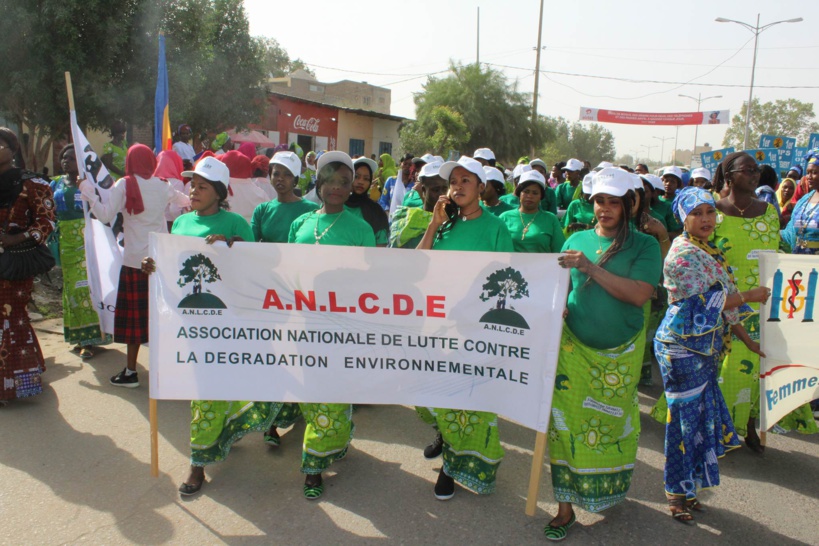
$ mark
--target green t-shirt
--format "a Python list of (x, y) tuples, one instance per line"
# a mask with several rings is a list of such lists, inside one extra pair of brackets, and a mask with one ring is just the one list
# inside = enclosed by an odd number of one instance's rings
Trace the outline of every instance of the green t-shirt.
[(112, 154), (112, 163), (114, 167), (122, 173), (125, 173), (125, 164), (127, 152), (129, 145), (124, 139), (120, 147), (114, 145), (112, 141), (109, 141), (103, 144), (103, 150), (102, 155)]
[[(302, 215), (292, 222), (288, 239), (289, 243), (371, 247), (376, 247), (375, 237), (371, 226), (362, 219), (346, 209), (339, 213), (331, 214), (322, 214), (317, 211), (312, 211)], [(319, 243), (315, 234), (318, 234)]]
[(437, 250), (480, 251), (514, 252), (514, 248), (510, 234), (504, 222), (497, 217), (484, 211), (479, 217), (465, 221), (456, 218), (454, 226), (442, 236), (440, 240), (436, 237), (432, 247)]
[(239, 214), (224, 210), (221, 210), (215, 214), (206, 216), (200, 216), (195, 212), (184, 213), (174, 221), (171, 232), (172, 234), (200, 237), (205, 237), (209, 235), (224, 235), (228, 240), (232, 237), (240, 237), (244, 241), (254, 242), (253, 234), (247, 221)]
[(423, 208), (423, 201), (419, 193), (414, 189), (410, 189), (405, 195), (402, 202), (402, 206), (407, 207), (412, 207)]
[(566, 210), (574, 198), (575, 193), (580, 185), (580, 181), (573, 187), (569, 181), (559, 184), (556, 189), (557, 197), (557, 208)]
[(302, 200), (284, 203), (276, 199), (258, 205), (254, 210), (250, 224), (255, 242), (287, 243), (290, 227), (294, 220), (303, 214), (319, 208), (317, 204), (307, 200)]
[[(573, 267), (571, 274), (572, 288), (568, 298), (566, 323), (582, 343), (597, 349), (609, 349), (618, 347), (639, 332), (643, 328), (644, 315), (643, 308), (620, 301), (610, 295), (598, 284), (593, 281), (586, 285), (587, 275)], [(656, 287), (660, 279), (663, 265), (659, 245), (654, 237), (632, 230), (629, 239), (619, 253), (604, 265), (605, 270), (615, 275), (632, 280), (639, 280)], [(614, 239), (598, 236), (594, 229), (575, 233), (564, 243), (563, 250), (579, 250), (593, 263), (598, 262), (603, 253), (597, 254), (598, 249), (605, 253)]]
[[(541, 211), (550, 212), (556, 215), (557, 213), (557, 200), (556, 195), (553, 189), (547, 187), (545, 193), (544, 197), (541, 201), (539, 207)], [(498, 198), (503, 202), (512, 206), (513, 209), (518, 209), (520, 205), (520, 199), (512, 193), (508, 193)]]
[(668, 232), (681, 232), (683, 228), (676, 219), (673, 213), (672, 204), (660, 197), (651, 206), (651, 214), (656, 217), (661, 216)]
[(569, 205), (563, 218), (563, 226), (567, 227), (572, 223), (579, 223), (586, 224), (590, 226), (594, 223), (594, 207), (592, 203), (582, 198), (572, 201)]
[(485, 211), (489, 212), (498, 217), (502, 214), (510, 210), (514, 210), (515, 206), (514, 208), (512, 205), (502, 201), (499, 201), (497, 205), (493, 206), (486, 206), (484, 202), (481, 202), (481, 206)]
[[(389, 234), (387, 229), (383, 229), (375, 232), (371, 225), (371, 229), (373, 229), (376, 242), (376, 246), (381, 245), (385, 246), (388, 242)], [(359, 218), (366, 222), (364, 219), (362, 209), (359, 207), (349, 207), (345, 205), (345, 210), (347, 210), (354, 214)]]
[(565, 240), (559, 221), (553, 213), (539, 211), (535, 214), (524, 214), (517, 210), (512, 210), (502, 214), (500, 218), (506, 225), (510, 233), (514, 247), (516, 252), (542, 253), (555, 253), (560, 252)]

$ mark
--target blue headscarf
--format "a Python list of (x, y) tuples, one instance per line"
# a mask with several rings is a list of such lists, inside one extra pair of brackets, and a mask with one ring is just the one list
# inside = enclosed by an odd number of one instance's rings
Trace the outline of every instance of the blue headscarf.
[(676, 193), (672, 206), (674, 215), (681, 224), (683, 224), (688, 214), (697, 207), (703, 204), (707, 204), (715, 208), (715, 201), (712, 194), (708, 190), (693, 186), (687, 186)]
[(800, 179), (803, 175), (803, 169), (801, 165), (798, 164), (794, 164), (789, 168), (788, 172), (793, 171), (797, 172)]

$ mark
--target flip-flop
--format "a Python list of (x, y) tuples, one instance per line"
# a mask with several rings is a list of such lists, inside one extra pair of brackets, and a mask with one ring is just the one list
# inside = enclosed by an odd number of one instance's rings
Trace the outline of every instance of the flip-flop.
[(204, 480), (197, 484), (192, 484), (182, 483), (178, 490), (181, 496), (190, 496), (195, 494), (201, 490), (203, 483), (204, 485)]
[(83, 347), (80, 351), (79, 354), (80, 358), (85, 359), (89, 359), (95, 356), (95, 352), (91, 348), (87, 347)]
[(572, 516), (568, 522), (560, 526), (552, 526), (548, 523), (544, 529), (545, 538), (552, 541), (561, 541), (566, 538), (569, 529), (576, 521), (576, 516), (574, 512), (572, 512)]
[(309, 485), (305, 484), (303, 488), (303, 493), (305, 498), (309, 500), (315, 500), (321, 497), (323, 493), (324, 488), (322, 482), (317, 485)]
[(686, 509), (691, 510), (702, 513), (708, 512), (707, 511), (706, 507), (696, 499), (686, 501)]

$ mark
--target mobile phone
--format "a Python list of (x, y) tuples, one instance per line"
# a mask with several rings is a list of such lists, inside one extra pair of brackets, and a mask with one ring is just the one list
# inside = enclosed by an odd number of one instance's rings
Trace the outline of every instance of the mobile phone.
[(455, 218), (458, 212), (458, 208), (452, 199), (449, 190), (447, 193), (447, 197), (449, 201), (445, 206), (445, 211), (448, 217), (451, 219)]

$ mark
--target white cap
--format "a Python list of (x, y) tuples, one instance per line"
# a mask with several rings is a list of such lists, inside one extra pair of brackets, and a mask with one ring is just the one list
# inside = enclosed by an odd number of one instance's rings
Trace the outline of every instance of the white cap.
[(661, 178), (659, 176), (652, 174), (646, 174), (641, 177), (649, 182), (653, 187), (655, 191), (659, 191), (664, 192), (665, 188)]
[(445, 161), (443, 157), (438, 155), (436, 155), (432, 156), (433, 160), (431, 161), (436, 162), (444, 163)]
[(483, 169), (483, 166), (475, 159), (465, 156), (461, 156), (457, 162), (453, 161), (446, 162), (440, 167), (439, 176), (448, 181), (452, 172), (456, 167), (461, 167), (478, 176), (480, 182), (486, 183), (486, 174)]
[(682, 171), (679, 167), (675, 166), (666, 166), (662, 172), (662, 176), (668, 175), (672, 175), (677, 177), (678, 179), (682, 180)]
[(568, 171), (579, 171), (584, 168), (584, 164), (576, 158), (572, 158), (567, 161), (566, 167), (565, 165), (561, 170)]
[(330, 151), (322, 154), (317, 161), (316, 172), (319, 173), (323, 168), (325, 166), (331, 163), (338, 162), (343, 164), (350, 168), (350, 170), (354, 173), (355, 169), (352, 160), (349, 155), (341, 151)]
[(524, 173), (532, 170), (531, 166), (524, 164), (519, 164), (514, 167), (512, 174), (513, 179), (518, 178)]
[(527, 182), (534, 182), (538, 184), (545, 190), (546, 186), (546, 181), (543, 175), (536, 170), (532, 169), (523, 173), (518, 184), (520, 186)]
[(610, 168), (614, 167), (613, 163), (607, 161), (603, 161), (593, 170), (598, 171), (605, 168)]
[(488, 148), (479, 148), (473, 153), (473, 158), (478, 159), (478, 158), (483, 159), (488, 161), (496, 159), (494, 152)]
[(419, 178), (435, 177), (439, 176), (440, 169), (443, 164), (443, 161), (430, 161), (423, 166), (420, 171), (418, 175)]
[(499, 182), (503, 185), (505, 182), (504, 175), (498, 168), (491, 166), (484, 166), (483, 169), (486, 174), (487, 181), (493, 180)]
[(694, 169), (691, 173), (691, 179), (698, 178), (704, 178), (710, 182), (711, 180), (711, 174), (709, 169), (702, 167)]
[(592, 172), (587, 174), (583, 179), (582, 184), (582, 194), (591, 194), (594, 176), (596, 174)]
[(540, 166), (546, 170), (548, 173), (549, 169), (549, 168), (544, 161), (538, 158), (529, 162), (529, 166), (534, 168), (535, 165)]
[(594, 175), (591, 195), (605, 194), (618, 197), (625, 195), (628, 191), (633, 189), (634, 184), (631, 173), (618, 168), (611, 167), (605, 168)]
[(295, 152), (287, 151), (281, 151), (274, 154), (270, 161), (270, 164), (278, 164), (284, 166), (292, 173), (295, 178), (299, 178), (301, 174), (301, 161)]
[(633, 184), (633, 188), (636, 190), (644, 190), (642, 179), (639, 174), (631, 173), (627, 173), (631, 176)]
[(194, 170), (181, 172), (181, 176), (189, 178), (198, 175), (207, 180), (213, 182), (221, 182), (228, 188), (230, 176), (229, 168), (222, 162), (216, 158), (209, 156), (197, 162)]
[(434, 156), (431, 154), (427, 153), (422, 156), (418, 157), (414, 157), (412, 160), (412, 163), (428, 163), (434, 160)]
[(365, 164), (369, 167), (371, 171), (371, 175), (374, 176), (378, 168), (377, 163), (373, 160), (369, 158), (365, 157), (359, 157), (353, 161), (354, 169), (363, 164)]

